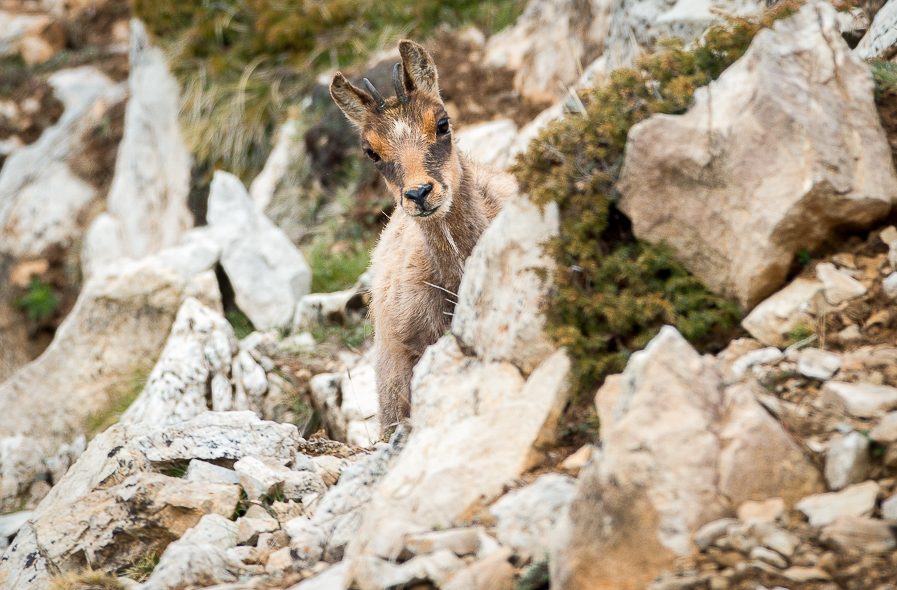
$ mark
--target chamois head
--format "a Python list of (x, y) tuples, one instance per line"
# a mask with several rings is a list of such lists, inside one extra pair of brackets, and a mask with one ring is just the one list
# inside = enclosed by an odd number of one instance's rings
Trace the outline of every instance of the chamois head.
[(398, 204), (409, 215), (423, 223), (442, 218), (449, 210), (461, 179), (461, 163), (453, 144), (449, 118), (439, 94), (436, 67), (431, 57), (420, 45), (403, 39), (399, 44), (401, 63), (394, 67), (394, 84), (396, 96), (385, 99), (368, 80), (364, 80), (366, 91), (355, 87), (340, 73), (335, 74), (330, 87), (332, 97), (348, 118), (360, 129), (362, 150), (374, 163), (385, 179)]

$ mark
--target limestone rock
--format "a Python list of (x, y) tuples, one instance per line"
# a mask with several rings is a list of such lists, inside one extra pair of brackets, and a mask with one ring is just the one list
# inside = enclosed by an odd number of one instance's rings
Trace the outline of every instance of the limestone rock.
[(581, 66), (592, 62), (599, 55), (609, 24), (611, 2), (607, 0), (590, 0), (586, 2), (576, 2), (572, 0), (540, 0), (529, 3), (515, 25), (491, 37), (485, 47), (485, 61), (491, 65), (515, 70), (514, 88), (522, 95), (535, 101), (555, 101), (579, 78)]
[(797, 368), (800, 373), (805, 376), (816, 379), (825, 380), (831, 379), (840, 368), (842, 362), (841, 357), (837, 354), (826, 352), (816, 348), (807, 348), (800, 352)]
[(432, 553), (443, 550), (449, 550), (460, 558), (477, 553), (480, 543), (480, 535), (485, 534), (485, 529), (481, 527), (469, 527), (410, 534), (404, 538), (404, 549), (412, 555)]
[(365, 555), (351, 563), (348, 576), (352, 581), (352, 587), (362, 590), (398, 590), (402, 588), (413, 587), (417, 584), (431, 583), (440, 588), (451, 576), (464, 567), (464, 562), (447, 549), (432, 554), (417, 556), (402, 564), (395, 564), (370, 555)]
[(756, 365), (765, 365), (774, 363), (784, 358), (784, 354), (777, 347), (768, 347), (751, 351), (737, 358), (731, 365), (729, 372), (729, 377), (734, 381), (739, 381), (744, 377), (748, 369)]
[(356, 324), (364, 320), (366, 309), (364, 302), (364, 292), (370, 291), (368, 286), (357, 285), (351, 289), (330, 293), (313, 293), (304, 296), (298, 301), (292, 323), (292, 332), (296, 333), (315, 325), (328, 323), (342, 325), (349, 325)]
[(194, 459), (189, 462), (187, 470), (184, 476), (185, 480), (190, 481), (210, 483), (219, 483), (240, 484), (239, 476), (234, 470), (225, 468), (205, 461)]
[(811, 526), (825, 526), (844, 516), (858, 517), (869, 516), (875, 508), (876, 499), (880, 489), (879, 485), (873, 481), (868, 481), (860, 484), (855, 484), (837, 492), (825, 493), (812, 495), (797, 503), (796, 508), (805, 514), (808, 518)]
[(737, 512), (738, 518), (745, 523), (758, 522), (765, 522), (774, 523), (784, 519), (786, 515), (786, 510), (785, 501), (781, 498), (771, 498), (762, 502), (754, 501), (748, 501), (743, 503), (738, 507)]
[(34, 512), (30, 510), (26, 510), (0, 516), (0, 538), (9, 538), (14, 536), (25, 523), (31, 520)]
[(237, 539), (237, 543), (241, 545), (256, 545), (260, 534), (265, 533), (271, 533), (280, 529), (278, 521), (270, 516), (265, 518), (254, 518), (245, 516), (239, 518), (236, 523), (238, 528)]
[(242, 487), (250, 499), (258, 499), (264, 496), (269, 496), (279, 491), (285, 499), (299, 501), (307, 505), (323, 494), (326, 488), (320, 476), (308, 471), (295, 471), (285, 468), (265, 463), (253, 457), (246, 457), (236, 462), (233, 467), (240, 477)]
[(798, 278), (783, 289), (772, 295), (754, 308), (742, 322), (742, 326), (755, 338), (767, 346), (780, 346), (784, 343), (785, 337), (790, 330), (807, 317), (807, 312), (815, 309), (814, 300), (822, 291), (823, 286), (821, 282)]
[(52, 580), (51, 571), (37, 541), (33, 526), (29, 523), (23, 526), (13, 542), (0, 559), (0, 574), (6, 590), (38, 590), (48, 587)]
[(510, 550), (505, 549), (497, 551), (459, 571), (443, 586), (443, 590), (512, 590), (516, 589), (515, 578), (515, 569), (508, 561)]
[(510, 119), (501, 119), (462, 128), (455, 135), (457, 146), (469, 155), (473, 160), (484, 164), (500, 166), (505, 163), (508, 151), (517, 136), (517, 126)]
[[(837, 226), (868, 226), (887, 214), (897, 193), (897, 182), (889, 148), (871, 97), (872, 81), (867, 64), (851, 53), (841, 37), (834, 8), (826, 2), (807, 4), (795, 15), (759, 32), (743, 57), (725, 71), (716, 81), (695, 91), (695, 105), (683, 116), (656, 115), (630, 129), (624, 167), (618, 187), (623, 195), (620, 207), (632, 220), (635, 236), (653, 243), (666, 240), (682, 263), (717, 293), (736, 298), (749, 309), (780, 287), (797, 252), (819, 246)], [(837, 123), (819, 113), (842, 113)]]
[(897, 524), (897, 495), (894, 495), (882, 502), (881, 507), (882, 518), (893, 524)]
[(131, 21), (129, 95), (125, 117), (125, 129), (108, 198), (108, 213), (120, 221), (127, 255), (138, 258), (176, 244), (180, 235), (193, 225), (193, 218), (187, 206), (190, 180), (191, 159), (181, 137), (178, 125), (180, 108), (177, 82), (168, 70), (166, 60), (160, 48), (151, 47), (143, 24), (135, 19)]
[(843, 410), (856, 417), (865, 418), (880, 416), (891, 410), (897, 409), (897, 388), (883, 385), (875, 385), (867, 383), (850, 383), (835, 381), (827, 381), (822, 389), (822, 400), (829, 405)]
[[(351, 463), (342, 470), (339, 482), (328, 490), (321, 499), (311, 520), (311, 524), (321, 529), (323, 536), (322, 544), (324, 548), (323, 559), (331, 563), (339, 561), (343, 558), (345, 548), (360, 527), (364, 512), (376, 489), (407, 442), (407, 433), (400, 428), (387, 446), (356, 462)], [(304, 539), (310, 539), (305, 534)]]
[(763, 7), (763, 3), (756, 0), (717, 0), (713, 1), (653, 0), (616, 0), (612, 5), (609, 30), (605, 39), (604, 50), (608, 70), (633, 66), (639, 54), (655, 50), (658, 41), (676, 37), (688, 42), (697, 38), (712, 24), (721, 20), (721, 14), (736, 16), (741, 16), (758, 11)]
[(602, 452), (599, 459), (590, 463), (580, 474), (573, 501), (562, 514), (551, 540), (551, 584), (567, 589), (643, 587), (679, 556), (689, 556), (692, 536), (703, 525), (731, 514), (731, 504), (777, 496), (791, 503), (809, 493), (823, 490), (822, 478), (797, 445), (756, 400), (751, 384), (737, 384), (726, 389), (712, 359), (702, 358), (673, 327), (664, 327), (643, 351), (633, 354), (621, 378), (605, 385), (598, 393), (598, 406), (602, 427)]
[(531, 141), (537, 137), (545, 128), (551, 122), (559, 119), (565, 115), (563, 105), (559, 103), (547, 108), (543, 111), (534, 119), (520, 130), (513, 142), (508, 149), (504, 165), (509, 165), (513, 163), (517, 156), (527, 150)]
[(292, 161), (300, 160), (303, 150), (301, 136), (295, 120), (288, 120), (279, 127), (274, 146), (262, 170), (250, 185), (250, 193), (253, 204), (258, 211), (263, 212), (271, 202), (278, 186), (285, 177)]
[[(536, 451), (544, 439), (551, 438), (566, 397), (566, 381), (570, 365), (564, 353), (559, 351), (550, 356), (524, 381), (518, 369), (506, 362), (485, 362), (464, 356), (453, 336), (446, 336), (428, 349), (415, 369), (412, 385), (412, 431), (405, 447), (377, 489), (363, 515), (363, 523), (346, 553), (351, 559), (374, 549), (387, 527), (404, 527), (409, 530), (449, 526), (474, 506), (500, 496), (505, 483), (519, 476), (537, 457)], [(443, 395), (449, 386), (453, 392), (452, 396)]]
[(718, 539), (724, 537), (727, 533), (730, 526), (738, 524), (739, 520), (731, 518), (724, 518), (709, 522), (696, 530), (693, 537), (693, 542), (700, 551), (705, 551)]
[(239, 490), (236, 486), (224, 484), (200, 484), (151, 473), (141, 473), (130, 476), (116, 486), (92, 492), (64, 511), (34, 520), (34, 530), (47, 559), (65, 571), (90, 563), (99, 568), (114, 569), (127, 565), (149, 552), (163, 548), (183, 535), (187, 529), (197, 524), (203, 514), (232, 515), (239, 499)]
[(539, 559), (549, 551), (548, 541), (551, 531), (561, 512), (573, 498), (575, 481), (565, 476), (554, 474), (544, 474), (530, 485), (505, 495), (488, 510), (495, 518), (496, 535), (501, 544), (510, 547), (517, 555)]
[(507, 203), (480, 238), (465, 266), (465, 273), (459, 288), (459, 302), (455, 309), (452, 325), (453, 333), (484, 362), (507, 361), (528, 374), (555, 349), (543, 331), (544, 317), (534, 313), (551, 286), (537, 274), (536, 269), (547, 269), (549, 274), (555, 263), (542, 251), (542, 244), (558, 233), (559, 221), (557, 208), (552, 204), (546, 205), (543, 213), (534, 205), (521, 197)]
[[(233, 394), (228, 377), (228, 370), (237, 346), (232, 327), (225, 318), (190, 297), (182, 305), (160, 358), (150, 375), (146, 387), (122, 416), (121, 423), (148, 422), (158, 426), (165, 426), (190, 419), (210, 409), (227, 410), (233, 408)], [(214, 408), (209, 408), (207, 400), (211, 400)]]
[(309, 578), (290, 588), (289, 590), (347, 590), (348, 586), (347, 574), (349, 565), (348, 562), (342, 562), (328, 568), (314, 577)]
[(66, 46), (66, 34), (64, 26), (52, 16), (47, 14), (10, 12), (5, 10), (0, 10), (0, 55), (6, 56), (19, 54), (28, 66), (47, 61)]
[(368, 447), (379, 441), (379, 421), (378, 412), (379, 406), (374, 367), (370, 363), (363, 362), (350, 370), (341, 377), (340, 388), (342, 399), (341, 412), (347, 423), (346, 438), (347, 444), (357, 446)]
[(897, 5), (887, 1), (876, 14), (868, 30), (854, 50), (854, 54), (863, 59), (878, 58), (888, 60), (894, 57), (897, 40)]
[(255, 210), (249, 195), (237, 177), (218, 170), (213, 179), (209, 200), (207, 217), (211, 233), (222, 248), (221, 264), (234, 289), (237, 306), (247, 315), (257, 329), (265, 330), (290, 326), (298, 300), (309, 292), (312, 272), (303, 257), (286, 235), (262, 214)]
[[(3, 488), (9, 490), (10, 480), (22, 485), (45, 470), (40, 460), (54, 456), (59, 447), (84, 434), (88, 417), (102, 415), (128, 394), (133, 382), (159, 356), (181, 303), (192, 295), (208, 301), (218, 298), (217, 284), (204, 283), (201, 276), (187, 278), (149, 258), (108, 267), (87, 281), (73, 310), (60, 326), (52, 343), (39, 358), (22, 368), (0, 386), (0, 439), (22, 437), (33, 456), (13, 475), (8, 465), (0, 465), (0, 471), (7, 482)], [(30, 403), (40, 398), (41, 404)]]
[(892, 524), (882, 520), (865, 517), (844, 516), (822, 529), (821, 540), (828, 545), (843, 552), (882, 553), (892, 551), (897, 548), (897, 540), (894, 533)]
[(858, 432), (854, 431), (844, 435), (836, 435), (830, 442), (826, 453), (824, 474), (829, 488), (834, 491), (840, 490), (851, 484), (857, 484), (867, 479), (870, 467), (870, 439)]
[(892, 412), (885, 415), (871, 431), (869, 436), (871, 440), (883, 444), (888, 444), (897, 442), (897, 412)]
[(46, 130), (36, 142), (13, 153), (6, 161), (0, 173), (0, 252), (16, 259), (39, 257), (48, 246), (59, 245), (67, 249), (78, 240), (86, 229), (83, 218), (90, 218), (90, 208), (94, 201), (102, 197), (92, 185), (75, 175), (69, 163), (73, 156), (83, 150), (87, 135), (99, 124), (106, 112), (125, 98), (126, 90), (93, 67), (86, 66), (57, 72), (47, 79), (65, 109), (58, 122)]
[(241, 563), (231, 557), (225, 550), (234, 547), (237, 535), (235, 523), (219, 515), (207, 515), (202, 517), (197, 525), (189, 530), (178, 540), (170, 544), (160, 558), (149, 579), (141, 586), (141, 590), (168, 590), (175, 587), (193, 584), (208, 584), (209, 579), (218, 582), (234, 581), (243, 568)]
[(834, 305), (859, 297), (866, 293), (866, 289), (860, 282), (843, 272), (836, 269), (834, 265), (830, 263), (819, 263), (816, 268), (818, 278), (823, 284), (823, 290), (825, 298), (829, 304)]
[(296, 517), (284, 523), (284, 529), (289, 536), (291, 552), (295, 559), (296, 567), (300, 569), (307, 569), (319, 561), (324, 556), (325, 535), (324, 530), (313, 524), (307, 517)]

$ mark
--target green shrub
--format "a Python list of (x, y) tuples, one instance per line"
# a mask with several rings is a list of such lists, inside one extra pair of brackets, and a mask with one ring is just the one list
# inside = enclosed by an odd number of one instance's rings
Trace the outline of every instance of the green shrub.
[(656, 113), (681, 114), (689, 108), (695, 88), (711, 82), (744, 53), (757, 31), (795, 12), (800, 5), (793, 0), (785, 0), (755, 20), (731, 19), (724, 25), (712, 27), (694, 48), (686, 50), (681, 43), (669, 42), (663, 52), (644, 58), (636, 69), (615, 70), (605, 85), (578, 93), (584, 111), (572, 114), (550, 125), (518, 160), (513, 169), (522, 187), (538, 204), (557, 203), (561, 214), (561, 234), (547, 245), (559, 266), (553, 278), (557, 292), (546, 305), (548, 333), (556, 343), (566, 348), (574, 360), (574, 391), (593, 391), (607, 374), (621, 371), (633, 351), (643, 348), (664, 323), (674, 325), (689, 340), (696, 343), (736, 326), (740, 313), (736, 305), (710, 293), (675, 260), (668, 248), (639, 242), (632, 235), (626, 219), (615, 207), (619, 196), (614, 187), (623, 163), (627, 134), (632, 126)]
[(31, 281), (26, 293), (15, 301), (16, 308), (22, 310), (31, 321), (40, 321), (48, 318), (53, 315), (60, 305), (60, 299), (55, 293), (50, 285), (36, 275), (31, 277)]
[(353, 286), (362, 274), (367, 270), (370, 260), (370, 251), (362, 244), (357, 247), (349, 246), (346, 252), (333, 253), (331, 241), (323, 237), (314, 242), (311, 248), (306, 251), (309, 264), (312, 270), (312, 276), (311, 293), (329, 293), (347, 289)]
[(897, 93), (897, 64), (882, 60), (870, 60), (869, 63), (875, 85), (874, 88), (875, 98), (878, 99), (888, 92)]
[(233, 328), (237, 339), (241, 340), (250, 334), (254, 331), (254, 327), (251, 321), (246, 314), (239, 310), (232, 310), (225, 313), (226, 318)]

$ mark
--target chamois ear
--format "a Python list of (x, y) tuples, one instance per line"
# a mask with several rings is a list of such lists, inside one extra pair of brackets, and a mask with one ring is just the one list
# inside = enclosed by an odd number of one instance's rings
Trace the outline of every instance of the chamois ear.
[(333, 77), (330, 87), (331, 96), (339, 107), (352, 122), (359, 126), (363, 124), (365, 115), (368, 110), (374, 108), (376, 104), (373, 98), (365, 92), (351, 84), (339, 71)]
[(438, 85), (438, 77), (436, 67), (431, 57), (423, 47), (409, 40), (402, 40), (398, 43), (402, 62), (403, 80), (406, 91), (410, 92), (417, 90), (434, 98), (440, 100)]

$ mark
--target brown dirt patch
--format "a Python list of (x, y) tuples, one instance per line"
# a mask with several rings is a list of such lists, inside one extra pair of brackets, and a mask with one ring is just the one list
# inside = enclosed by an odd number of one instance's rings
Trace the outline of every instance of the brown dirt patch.
[(75, 15), (67, 25), (69, 42), (70, 46), (77, 48), (87, 46), (106, 46), (116, 42), (113, 32), (114, 27), (117, 22), (126, 21), (131, 17), (132, 12), (130, 4), (127, 0), (111, 0), (102, 4), (83, 9)]
[(0, 139), (4, 139), (17, 135), (25, 145), (35, 142), (47, 127), (54, 125), (62, 115), (63, 109), (62, 103), (54, 96), (52, 87), (44, 81), (34, 78), (30, 78), (26, 76), (22, 77), (16, 87), (4, 98), (3, 91), (6, 87), (0, 87), (0, 99), (15, 105), (16, 114), (9, 119), (0, 112)]
[(86, 136), (83, 141), (83, 148), (75, 154), (69, 163), (73, 172), (95, 187), (103, 198), (107, 194), (113, 178), (119, 145), (123, 136), (126, 104), (124, 100), (110, 107), (100, 120)]
[(447, 32), (438, 36), (426, 45), (438, 67), (440, 92), (450, 112), (454, 109), (457, 113), (457, 120), (460, 125), (468, 125), (503, 118), (512, 119), (519, 128), (529, 123), (551, 103), (535, 102), (523, 98), (514, 88), (514, 72), (508, 69), (491, 67), (483, 63), (482, 49), (460, 36), (457, 32)]

